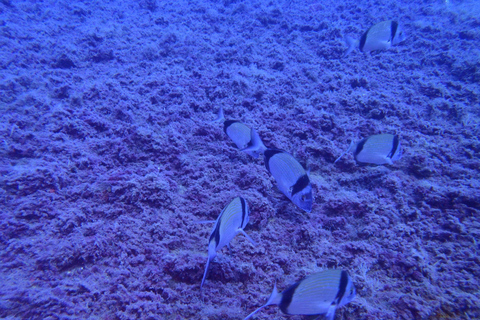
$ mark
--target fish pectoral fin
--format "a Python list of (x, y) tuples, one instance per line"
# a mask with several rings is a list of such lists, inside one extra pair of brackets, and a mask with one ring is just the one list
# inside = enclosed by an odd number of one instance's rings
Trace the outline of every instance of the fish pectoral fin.
[(393, 161), (392, 160), (390, 157), (386, 156), (385, 159), (385, 161), (388, 163), (386, 164), (393, 165)]
[(247, 234), (246, 233), (243, 229), (239, 229), (239, 233), (240, 231), (247, 239), (248, 240), (256, 247), (257, 245), (255, 241)]
[(389, 40), (385, 41), (382, 42), (382, 43), (385, 47), (387, 49), (391, 47), (392, 46), (392, 42)]
[(335, 304), (331, 304), (326, 314), (325, 315), (325, 319), (328, 320), (333, 320), (335, 315), (336, 306)]

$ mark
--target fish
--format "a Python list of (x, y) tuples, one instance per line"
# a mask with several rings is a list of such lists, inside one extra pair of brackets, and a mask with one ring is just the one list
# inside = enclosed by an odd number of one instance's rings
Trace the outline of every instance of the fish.
[(216, 256), (218, 251), (222, 249), (225, 245), (229, 247), (230, 242), (238, 233), (242, 233), (255, 247), (257, 245), (251, 237), (247, 235), (243, 229), (245, 228), (249, 221), (249, 213), (250, 213), (248, 205), (245, 199), (241, 197), (236, 197), (222, 210), (215, 222), (215, 224), (209, 238), (208, 247), (208, 257), (200, 288), (202, 288), (205, 281), (209, 265)]
[(261, 153), (262, 155), (267, 148), (266, 148), (258, 134), (255, 129), (250, 128), (241, 122), (236, 120), (226, 120), (224, 123), (224, 131), (230, 138), (240, 150), (248, 154), (254, 158), (258, 158)]
[(380, 134), (376, 135), (373, 135), (361, 140), (357, 143), (352, 142), (349, 147), (340, 157), (336, 159), (334, 163), (336, 163), (347, 153), (352, 150), (356, 161), (361, 164), (373, 164), (380, 165), (387, 164), (391, 165), (402, 157), (402, 149), (398, 135), (388, 134)]
[(325, 314), (326, 320), (333, 320), (336, 309), (349, 303), (355, 298), (356, 294), (355, 286), (348, 272), (340, 269), (331, 269), (312, 274), (290, 286), (279, 294), (275, 283), (272, 293), (266, 303), (248, 315), (244, 320), (250, 319), (256, 313), (263, 308), (270, 305), (278, 305), (280, 309), (284, 314), (295, 315), (320, 315)]
[(313, 200), (312, 189), (311, 183), (308, 174), (302, 165), (291, 155), (285, 151), (278, 149), (267, 148), (264, 153), (265, 165), (267, 169), (272, 175), (276, 181), (280, 191), (296, 205), (303, 210), (307, 212), (311, 212)]
[(345, 37), (345, 41), (348, 47), (347, 51), (345, 52), (343, 56), (349, 55), (357, 46), (361, 52), (368, 52), (372, 51), (389, 49), (393, 45), (398, 44), (406, 39), (406, 34), (402, 27), (398, 22), (392, 20), (388, 20), (376, 24), (371, 27), (363, 34), (359, 40), (355, 40), (349, 36)]
[(253, 157), (254, 158), (258, 158), (266, 149), (266, 148), (257, 132), (254, 128), (251, 128), (241, 122), (237, 120), (225, 120), (223, 112), (223, 108), (220, 108), (217, 118), (214, 122), (219, 122), (224, 121), (224, 131), (227, 136), (233, 141), (237, 148)]

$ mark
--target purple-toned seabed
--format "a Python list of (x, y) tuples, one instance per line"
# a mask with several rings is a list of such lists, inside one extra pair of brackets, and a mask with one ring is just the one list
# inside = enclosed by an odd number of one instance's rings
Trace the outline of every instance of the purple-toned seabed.
[[(0, 173), (0, 318), (15, 319), (241, 319), (266, 301), (276, 280), (280, 291), (306, 275), (328, 268), (348, 269), (358, 289), (355, 301), (337, 310), (335, 319), (480, 319), (480, 180), (480, 88), (480, 6), (477, 0), (335, 1), (152, 1), (0, 1)], [(309, 169), (316, 199), (311, 214), (304, 213), (279, 192), (261, 159), (255, 160), (232, 146), (220, 123), (211, 123), (221, 105), (227, 119), (237, 119), (257, 129), (266, 145), (285, 149)], [(240, 234), (232, 242), (232, 252), (222, 250), (211, 265), (203, 291), (198, 290), (207, 258), (207, 245), (212, 226), (195, 222), (214, 219), (234, 196), (244, 196), (253, 211), (246, 232), (259, 244), (255, 248)], [(392, 166), (358, 166), (350, 153), (334, 166), (333, 162), (352, 141), (377, 133), (397, 133), (401, 138), (405, 156)], [(342, 59), (344, 35), (358, 37), (373, 24), (390, 18), (400, 21), (409, 36), (406, 41), (388, 50), (366, 55), (356, 51)], [(255, 315), (255, 319), (303, 319), (307, 317), (284, 315), (273, 305)]]

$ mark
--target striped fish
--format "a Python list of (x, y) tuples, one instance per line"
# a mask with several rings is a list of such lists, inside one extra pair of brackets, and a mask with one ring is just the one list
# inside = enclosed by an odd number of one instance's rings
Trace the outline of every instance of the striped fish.
[(395, 21), (389, 20), (378, 23), (371, 27), (361, 36), (360, 40), (355, 40), (349, 37), (344, 38), (348, 48), (344, 56), (348, 55), (355, 47), (359, 47), (360, 51), (365, 52), (388, 49), (393, 45), (400, 43), (406, 39), (406, 35), (401, 26)]
[(247, 126), (239, 121), (235, 120), (228, 120), (224, 122), (224, 131), (241, 151), (243, 151), (255, 158), (258, 158), (260, 154), (264, 152), (266, 148), (263, 143), (256, 131), (252, 127), (252, 129)]
[(224, 131), (227, 136), (233, 141), (237, 148), (255, 158), (258, 158), (261, 153), (262, 155), (266, 148), (256, 130), (247, 126), (241, 122), (236, 120), (225, 120), (222, 106), (214, 122), (219, 122), (224, 121)]
[(273, 290), (266, 304), (260, 307), (246, 317), (244, 320), (250, 319), (256, 313), (263, 308), (269, 305), (278, 305), (281, 311), (286, 314), (293, 315), (318, 315), (325, 314), (326, 320), (333, 320), (336, 309), (352, 301), (356, 294), (355, 288), (352, 280), (346, 271), (336, 269), (332, 270), (326, 270), (309, 276), (292, 285), (279, 294), (275, 285)]
[(398, 135), (386, 134), (379, 134), (377, 135), (373, 135), (362, 140), (357, 143), (352, 142), (347, 150), (338, 158), (333, 162), (335, 163), (341, 159), (345, 153), (353, 150), (354, 157), (357, 162), (362, 164), (378, 164), (376, 165), (391, 164), (400, 159), (402, 155), (402, 150)]
[(243, 230), (249, 222), (249, 210), (248, 205), (244, 198), (240, 197), (236, 197), (223, 209), (215, 222), (215, 224), (209, 239), (208, 250), (208, 258), (206, 266), (200, 288), (202, 288), (206, 277), (210, 262), (216, 257), (217, 251), (221, 250), (224, 246), (229, 246), (230, 241), (239, 233), (243, 233), (250, 242), (255, 246), (257, 245)]
[(275, 149), (267, 149), (264, 153), (266, 168), (272, 175), (276, 181), (281, 192), (290, 199), (293, 203), (306, 212), (311, 212), (313, 200), (312, 192), (312, 188), (308, 174), (300, 163), (291, 155), (283, 150)]

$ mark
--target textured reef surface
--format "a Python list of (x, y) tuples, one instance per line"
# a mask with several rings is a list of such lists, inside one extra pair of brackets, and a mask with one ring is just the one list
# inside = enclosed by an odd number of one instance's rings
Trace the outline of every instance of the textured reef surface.
[[(480, 107), (480, 8), (477, 0), (335, 1), (154, 1), (1, 1), (0, 13), (0, 319), (241, 319), (265, 302), (275, 282), (280, 290), (307, 275), (328, 268), (348, 269), (358, 293), (354, 301), (337, 310), (335, 319), (480, 319), (480, 301)], [(237, 119), (256, 129), (266, 145), (287, 150), (309, 170), (315, 198), (311, 213), (302, 212), (277, 189), (261, 158), (256, 160), (234, 147), (219, 123), (211, 123), (222, 106), (228, 119)], [(204, 288), (199, 289), (207, 258), (207, 245), (212, 226), (195, 222), (216, 219), (222, 208), (236, 196), (245, 197), (251, 209), (250, 222), (245, 230), (258, 244), (254, 247), (240, 234), (212, 261)], [(391, 166), (358, 166), (350, 153), (334, 165), (333, 161), (354, 141), (380, 132), (400, 135), (404, 156)], [(395, 18), (408, 34), (407, 40), (385, 51), (363, 54), (357, 50), (344, 57), (344, 35), (357, 38), (374, 23)], [(284, 316), (274, 305), (259, 312), (254, 319), (305, 319), (301, 316)]]

